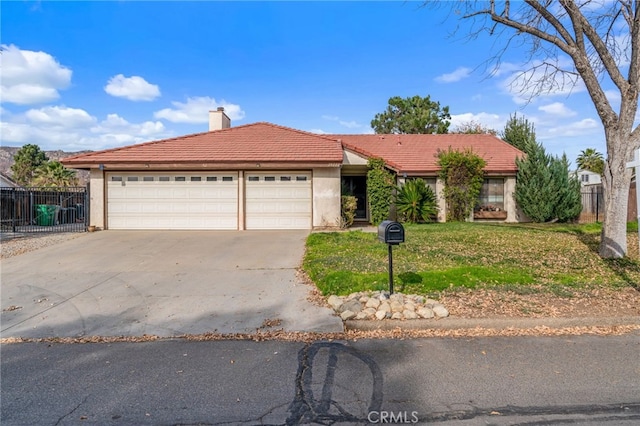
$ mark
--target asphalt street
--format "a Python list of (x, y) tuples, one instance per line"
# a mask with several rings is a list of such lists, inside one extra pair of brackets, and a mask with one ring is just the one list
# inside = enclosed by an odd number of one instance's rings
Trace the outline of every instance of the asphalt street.
[(39, 343), (2, 344), (1, 350), (1, 424), (6, 425), (143, 425), (202, 424), (210, 425), (383, 424), (511, 425), (586, 424), (629, 425), (640, 424), (640, 333), (617, 336), (438, 338), (406, 340), (369, 340), (304, 343), (272, 341), (206, 341), (166, 340), (142, 343), (80, 344)]

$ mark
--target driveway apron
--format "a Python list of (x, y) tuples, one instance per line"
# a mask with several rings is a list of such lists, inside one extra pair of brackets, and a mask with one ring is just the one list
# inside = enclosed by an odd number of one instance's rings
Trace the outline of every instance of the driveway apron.
[(30, 338), (57, 337), (158, 335), (164, 337), (211, 332), (220, 333), (254, 333), (258, 330), (281, 329), (288, 331), (310, 331), (327, 332), (343, 330), (342, 322), (327, 308), (316, 306), (307, 300), (311, 288), (298, 278), (297, 273), (304, 251), (304, 243), (309, 231), (101, 231), (1, 261), (2, 294), (1, 336)]

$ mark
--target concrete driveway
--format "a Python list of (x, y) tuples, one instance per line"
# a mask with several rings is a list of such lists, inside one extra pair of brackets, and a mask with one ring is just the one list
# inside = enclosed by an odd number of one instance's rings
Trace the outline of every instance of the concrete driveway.
[[(18, 337), (139, 336), (145, 334), (169, 337), (189, 333), (253, 333), (268, 320), (287, 331), (343, 331), (342, 322), (329, 309), (316, 306), (306, 300), (310, 288), (297, 278), (296, 270), (302, 259), (307, 231), (104, 231), (91, 234), (1, 261), (2, 295), (1, 337)], [(10, 306), (21, 308), (7, 311)]]

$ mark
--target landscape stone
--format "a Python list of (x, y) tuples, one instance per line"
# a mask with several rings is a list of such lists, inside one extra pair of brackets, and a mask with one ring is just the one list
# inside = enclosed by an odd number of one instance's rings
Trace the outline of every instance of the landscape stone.
[(406, 302), (404, 305), (404, 309), (406, 310), (413, 311), (411, 312), (415, 311), (416, 307), (416, 305), (414, 303), (410, 302)]
[(390, 306), (392, 314), (393, 313), (399, 313), (403, 311), (404, 310), (404, 306), (399, 301), (395, 300), (391, 300)]
[(390, 318), (396, 320), (401, 319), (399, 320), (404, 319), (402, 313), (398, 312), (394, 312)]
[(435, 304), (432, 309), (436, 316), (441, 317), (447, 317), (449, 314), (448, 310), (441, 304)]
[(379, 320), (382, 320), (386, 318), (387, 312), (380, 310), (375, 313), (375, 317)]
[(435, 315), (432, 309), (427, 307), (422, 307), (417, 310), (417, 314), (422, 318), (429, 319), (434, 318)]
[(414, 319), (418, 318), (418, 315), (412, 310), (404, 310), (402, 314), (403, 315), (405, 319)]
[(372, 308), (376, 309), (380, 306), (381, 302), (379, 299), (373, 298), (371, 298), (366, 302), (365, 307), (368, 308)]
[(357, 314), (355, 312), (348, 310), (346, 310), (342, 312), (340, 316), (343, 321), (349, 320), (355, 318)]
[(378, 308), (378, 311), (383, 311), (387, 313), (391, 313), (391, 307), (389, 303), (385, 301), (386, 302), (382, 302)]
[(343, 300), (338, 296), (334, 295), (330, 295), (328, 299), (328, 303), (334, 310), (338, 311), (342, 304), (343, 304)]
[(351, 299), (342, 304), (342, 305), (339, 310), (342, 312), (344, 312), (348, 310), (357, 313), (361, 311), (362, 307), (361, 303), (357, 300)]
[(366, 312), (362, 311), (355, 316), (356, 321), (357, 320), (364, 320), (368, 318), (368, 316)]
[(361, 312), (364, 312), (367, 316), (372, 317), (375, 315), (376, 311), (376, 309), (374, 308), (368, 307), (370, 308), (366, 308)]

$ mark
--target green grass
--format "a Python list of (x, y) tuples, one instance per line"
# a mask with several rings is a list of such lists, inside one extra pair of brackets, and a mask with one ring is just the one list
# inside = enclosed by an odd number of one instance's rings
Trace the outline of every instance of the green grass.
[[(629, 245), (630, 257), (620, 260), (603, 260), (597, 254), (601, 224), (576, 225), (572, 224), (519, 224), (439, 223), (420, 225), (405, 225), (406, 243), (394, 247), (394, 287), (398, 292), (427, 294), (450, 288), (489, 286), (497, 288), (521, 288), (524, 292), (528, 286), (542, 284), (555, 294), (564, 294), (566, 288), (594, 285), (635, 286), (640, 282), (640, 264), (637, 254), (637, 233), (629, 232)], [(324, 294), (348, 294), (355, 291), (388, 289), (387, 246), (377, 241), (376, 234), (354, 231), (328, 233), (314, 233), (309, 236), (303, 268)]]

